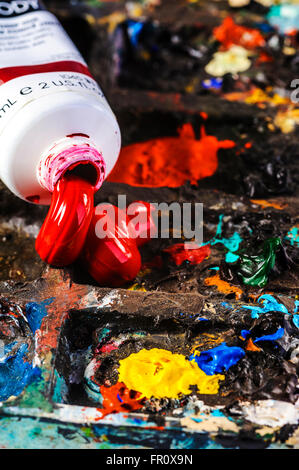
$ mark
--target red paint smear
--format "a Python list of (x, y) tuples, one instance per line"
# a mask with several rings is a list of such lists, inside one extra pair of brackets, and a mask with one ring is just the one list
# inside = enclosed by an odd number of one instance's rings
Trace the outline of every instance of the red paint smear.
[(76, 260), (83, 246), (92, 217), (93, 213), (93, 203), (94, 189), (92, 184), (74, 175), (69, 175), (60, 179), (55, 187), (52, 197), (50, 209), (38, 235), (35, 246), (40, 257), (49, 264), (57, 266), (65, 266), (70, 264)]
[(189, 181), (194, 184), (201, 179), (213, 175), (217, 169), (218, 165), (217, 151), (221, 148), (230, 148), (235, 146), (234, 142), (230, 140), (220, 141), (214, 136), (207, 136), (203, 127), (201, 131), (201, 138), (197, 141), (191, 123), (186, 123), (178, 131), (179, 137), (166, 137), (153, 139), (143, 143), (138, 143), (127, 146), (122, 149), (117, 164), (107, 180), (111, 182), (127, 183), (133, 186), (154, 187), (178, 187)]
[(131, 412), (142, 408), (146, 397), (141, 398), (141, 393), (130, 390), (126, 387), (124, 383), (119, 382), (114, 385), (110, 387), (101, 386), (100, 391), (103, 398), (102, 408), (96, 409), (101, 412), (102, 416), (98, 420), (109, 414), (113, 413), (124, 412)]
[(192, 249), (188, 249), (188, 244), (180, 243), (171, 246), (163, 250), (164, 251), (170, 254), (171, 259), (174, 261), (177, 266), (181, 265), (184, 261), (188, 261), (192, 264), (200, 264), (203, 260), (209, 256), (211, 252), (210, 245), (205, 245), (201, 247)]
[(238, 45), (243, 47), (247, 49), (254, 49), (265, 45), (265, 41), (263, 37), (259, 31), (255, 29), (251, 28), (247, 28), (236, 24), (231, 17), (227, 17), (219, 27), (214, 28), (213, 32), (215, 39), (221, 43), (224, 49), (229, 49), (233, 45)]
[(262, 51), (259, 55), (258, 59), (257, 60), (257, 64), (268, 62), (273, 62), (273, 57), (272, 57), (266, 53)]

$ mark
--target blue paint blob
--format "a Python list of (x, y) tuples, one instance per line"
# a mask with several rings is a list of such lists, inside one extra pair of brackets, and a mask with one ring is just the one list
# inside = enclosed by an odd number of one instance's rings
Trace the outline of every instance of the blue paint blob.
[(202, 87), (205, 89), (221, 89), (223, 81), (223, 80), (224, 79), (216, 77), (218, 78), (212, 78), (206, 79), (201, 82)]
[(261, 337), (255, 339), (254, 342), (255, 343), (261, 341), (274, 341), (283, 337), (284, 333), (284, 328), (279, 328), (276, 333), (268, 335), (265, 335)]
[(242, 338), (247, 339), (250, 335), (250, 331), (248, 330), (241, 330), (241, 334)]
[(220, 345), (216, 347), (209, 350), (200, 352), (199, 356), (196, 352), (189, 357), (190, 361), (195, 361), (201, 370), (202, 370), (208, 375), (213, 375), (217, 373), (222, 373), (224, 369), (227, 370), (232, 366), (238, 362), (241, 358), (245, 356), (245, 352), (242, 348), (238, 347), (228, 347), (225, 342)]
[(299, 327), (299, 314), (295, 314), (292, 319), (294, 324), (298, 329)]
[(135, 47), (139, 46), (138, 45), (139, 36), (144, 26), (144, 23), (133, 20), (127, 20), (127, 21), (128, 33), (133, 46)]
[[(22, 344), (17, 350), (17, 351), (7, 355), (4, 361), (0, 363), (0, 400), (3, 401), (7, 400), (10, 396), (17, 396), (22, 392), (25, 387), (41, 377), (41, 370), (37, 367), (33, 367), (32, 364), (26, 361), (26, 353), (28, 348), (28, 344)], [(12, 349), (10, 344), (7, 349)]]
[(299, 301), (297, 300), (295, 300), (294, 304), (295, 304), (294, 308), (294, 312), (292, 313), (296, 314), (298, 311), (299, 305)]
[(47, 299), (40, 303), (32, 302), (26, 304), (26, 315), (29, 326), (33, 334), (41, 327), (42, 319), (47, 315), (47, 311), (46, 307), (54, 301), (54, 298), (49, 298), (51, 299)]

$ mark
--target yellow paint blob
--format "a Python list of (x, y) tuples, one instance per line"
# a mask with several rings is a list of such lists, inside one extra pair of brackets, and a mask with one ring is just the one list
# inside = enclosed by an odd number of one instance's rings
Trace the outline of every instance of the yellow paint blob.
[(219, 387), (219, 381), (224, 380), (224, 376), (219, 374), (210, 376), (206, 375), (198, 366), (195, 362), (190, 362), (181, 354), (176, 354), (164, 349), (153, 348), (149, 350), (144, 349), (127, 357), (120, 361), (119, 374), (119, 381), (125, 383), (126, 387), (139, 392), (145, 397), (149, 398), (153, 397), (158, 398), (178, 398), (180, 394), (189, 395), (192, 391), (189, 386), (196, 385), (199, 393), (204, 394), (217, 394)]

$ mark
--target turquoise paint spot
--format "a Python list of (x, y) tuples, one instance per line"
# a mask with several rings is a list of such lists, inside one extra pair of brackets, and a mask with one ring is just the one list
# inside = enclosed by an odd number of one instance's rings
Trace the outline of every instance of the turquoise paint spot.
[(235, 253), (228, 252), (225, 257), (225, 261), (228, 263), (233, 263), (239, 259), (239, 255), (233, 254)]
[(299, 327), (299, 314), (295, 314), (292, 319), (294, 324), (298, 329)]
[(220, 268), (218, 267), (210, 267), (209, 270), (212, 270), (219, 271)]
[(197, 423), (199, 423), (203, 421), (202, 419), (193, 417), (191, 418), (192, 420), (193, 421)]
[(220, 345), (216, 347), (209, 350), (200, 352), (200, 355), (196, 352), (189, 357), (189, 361), (195, 361), (201, 370), (202, 370), (208, 375), (213, 375), (217, 373), (222, 373), (224, 369), (227, 370), (232, 366), (238, 362), (241, 358), (245, 356), (245, 353), (243, 349), (238, 347), (228, 347), (225, 342)]
[(271, 26), (278, 28), (279, 31), (285, 34), (295, 29), (296, 30), (298, 29), (299, 19), (299, 5), (289, 4), (284, 4), (282, 5), (275, 5), (271, 7), (267, 15), (267, 18)]
[(53, 392), (52, 398), (53, 402), (58, 403), (64, 403), (64, 401), (67, 396), (68, 392), (68, 388), (66, 383), (63, 377), (59, 375), (57, 371), (55, 369), (54, 373), (55, 377), (55, 386)]
[[(7, 400), (10, 396), (18, 396), (23, 391), (25, 387), (41, 377), (41, 370), (37, 367), (33, 367), (32, 364), (26, 361), (26, 356), (28, 345), (26, 344), (21, 344), (21, 346), (15, 351), (11, 349), (2, 363), (0, 363), (0, 400), (3, 401)], [(9, 348), (11, 345), (8, 346), (8, 350)]]
[(226, 262), (235, 262), (240, 256), (234, 253), (239, 249), (242, 239), (236, 231), (230, 238), (221, 238), (222, 229), (222, 225), (224, 214), (220, 214), (215, 236), (211, 240), (207, 242), (202, 244), (201, 246), (211, 244), (209, 245), (223, 244), (227, 248), (228, 252), (225, 257)]
[(110, 333), (110, 329), (108, 328), (102, 328), (99, 333), (98, 338), (98, 342), (100, 342), (106, 338), (109, 334)]
[(219, 410), (213, 410), (211, 413), (212, 416), (217, 417), (225, 417), (225, 414)]
[(251, 310), (251, 314), (252, 318), (259, 318), (259, 314), (261, 314), (269, 312), (273, 312), (277, 311), (285, 313), (289, 313), (287, 309), (284, 305), (280, 303), (272, 296), (268, 294), (263, 294), (265, 295), (260, 296), (258, 300), (258, 303), (262, 303), (262, 307), (258, 306), (248, 305), (244, 305), (240, 308)]
[(299, 246), (299, 228), (297, 227), (293, 227), (293, 228), (289, 230), (289, 231), (285, 237), (288, 241), (289, 240), (292, 246), (296, 245)]
[(26, 304), (26, 315), (29, 326), (33, 334), (39, 329), (40, 329), (43, 318), (48, 314), (47, 309), (46, 307), (51, 304), (54, 300), (54, 298), (50, 298), (45, 300), (40, 303), (32, 302)]
[(261, 341), (274, 341), (283, 337), (284, 333), (284, 328), (279, 328), (276, 333), (270, 335), (266, 335), (255, 339), (254, 342), (255, 343)]
[(297, 300), (295, 300), (294, 305), (295, 303), (294, 312), (292, 313), (296, 314), (298, 311), (299, 305), (299, 301)]

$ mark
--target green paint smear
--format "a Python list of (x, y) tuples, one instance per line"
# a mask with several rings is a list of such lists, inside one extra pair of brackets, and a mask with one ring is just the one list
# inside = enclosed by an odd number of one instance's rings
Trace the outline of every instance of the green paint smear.
[(281, 246), (281, 242), (280, 238), (271, 238), (266, 240), (260, 253), (256, 255), (250, 255), (242, 254), (240, 257), (240, 267), (238, 271), (238, 275), (241, 276), (243, 283), (246, 285), (261, 287), (263, 287), (267, 284), (270, 271), (272, 270), (275, 264), (276, 256), (276, 252), (279, 246)]

